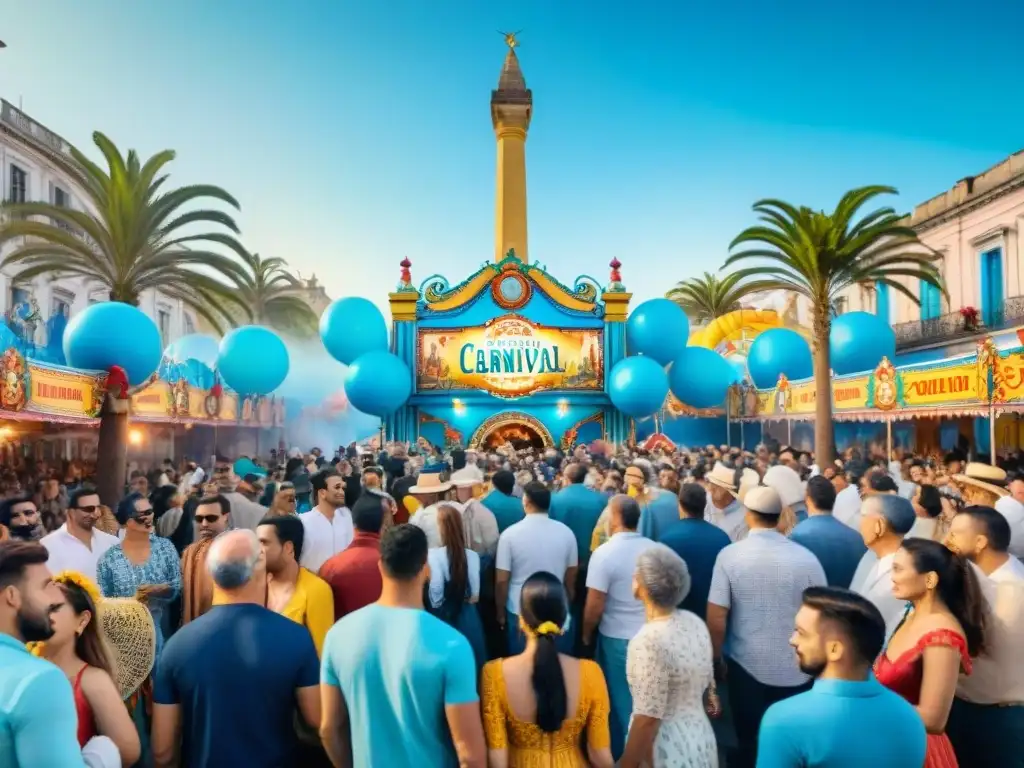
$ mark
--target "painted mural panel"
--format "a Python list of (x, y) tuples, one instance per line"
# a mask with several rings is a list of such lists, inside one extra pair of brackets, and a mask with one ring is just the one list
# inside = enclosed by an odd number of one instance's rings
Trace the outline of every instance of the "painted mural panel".
[(542, 326), (516, 314), (506, 314), (477, 327), (454, 329), (421, 329), (417, 332), (417, 391), (482, 390), (500, 397), (519, 397), (546, 390), (602, 390), (604, 382), (603, 331), (598, 329), (558, 328)]

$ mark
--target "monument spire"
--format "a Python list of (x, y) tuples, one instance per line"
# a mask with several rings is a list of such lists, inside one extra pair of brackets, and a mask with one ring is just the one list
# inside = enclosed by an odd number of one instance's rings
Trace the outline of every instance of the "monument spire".
[(497, 144), (495, 244), (495, 261), (501, 261), (511, 249), (523, 262), (528, 259), (525, 144), (532, 114), (532, 93), (527, 87), (515, 50), (519, 44), (515, 33), (503, 33), (508, 50), (499, 78), (497, 89), (491, 92), (491, 115)]

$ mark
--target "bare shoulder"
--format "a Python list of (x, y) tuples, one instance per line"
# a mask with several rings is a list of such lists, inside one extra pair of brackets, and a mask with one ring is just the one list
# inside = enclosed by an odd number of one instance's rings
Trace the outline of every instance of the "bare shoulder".
[(112, 690), (116, 692), (117, 688), (111, 676), (104, 670), (91, 665), (86, 667), (82, 675), (81, 682), (82, 690), (89, 696), (108, 693)]

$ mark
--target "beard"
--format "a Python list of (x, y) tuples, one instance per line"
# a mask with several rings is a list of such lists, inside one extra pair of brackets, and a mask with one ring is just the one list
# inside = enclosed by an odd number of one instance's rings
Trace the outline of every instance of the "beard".
[(827, 664), (824, 660), (812, 662), (807, 662), (798, 656), (798, 661), (799, 669), (804, 673), (816, 679), (825, 671)]
[(50, 608), (40, 613), (32, 613), (22, 610), (16, 615), (17, 629), (24, 643), (46, 641), (52, 637), (55, 631), (50, 616)]
[(41, 523), (33, 525), (12, 525), (8, 527), (12, 538), (27, 541), (39, 541), (45, 534), (45, 530)]

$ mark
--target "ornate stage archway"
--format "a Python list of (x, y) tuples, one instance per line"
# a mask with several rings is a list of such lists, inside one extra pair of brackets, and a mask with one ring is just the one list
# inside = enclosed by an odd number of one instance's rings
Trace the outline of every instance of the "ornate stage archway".
[(470, 447), (477, 448), (485, 446), (493, 437), (498, 436), (505, 430), (513, 430), (517, 427), (521, 428), (524, 433), (532, 433), (544, 448), (554, 447), (554, 441), (550, 431), (536, 418), (523, 412), (515, 411), (507, 411), (495, 415), (484, 421), (474, 432), (469, 443)]

